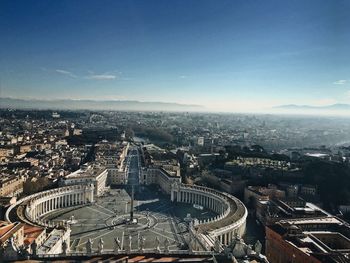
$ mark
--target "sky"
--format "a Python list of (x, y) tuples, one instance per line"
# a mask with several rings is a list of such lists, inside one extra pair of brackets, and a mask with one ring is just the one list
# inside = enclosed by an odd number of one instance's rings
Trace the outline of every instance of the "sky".
[(350, 103), (350, 1), (330, 0), (270, 1), (233, 0), (227, 1), (216, 0), (132, 1), (82, 0), (58, 1), (0, 0), (0, 96), (15, 98), (62, 99), (131, 100), (172, 102), (203, 105), (211, 111), (255, 112), (278, 105), (291, 104), (326, 105), (337, 103)]

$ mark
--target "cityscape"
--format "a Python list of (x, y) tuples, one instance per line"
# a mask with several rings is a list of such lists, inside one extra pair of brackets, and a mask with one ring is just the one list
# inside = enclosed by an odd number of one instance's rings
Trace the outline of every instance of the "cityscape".
[(109, 1), (12, 1), (2, 0), (0, 4), (0, 58), (0, 262), (199, 262), (222, 263), (350, 263), (350, 123), (349, 58), (350, 53), (349, 2), (345, 1), (242, 1), (238, 0), (202, 1)]
[(83, 258), (100, 255), (122, 257), (126, 254), (136, 257), (159, 257), (165, 255), (198, 261), (211, 262), (214, 253), (219, 262), (247, 260), (258, 262), (280, 262), (281, 250), (285, 251), (285, 257), (318, 262), (347, 262), (350, 212), (350, 147), (346, 141), (350, 127), (342, 118), (327, 118), (190, 113), (147, 112), (16, 110), (4, 109), (1, 113), (1, 175), (2, 251), (4, 258), (31, 256), (40, 260), (46, 260), (54, 257), (60, 260), (65, 257)]

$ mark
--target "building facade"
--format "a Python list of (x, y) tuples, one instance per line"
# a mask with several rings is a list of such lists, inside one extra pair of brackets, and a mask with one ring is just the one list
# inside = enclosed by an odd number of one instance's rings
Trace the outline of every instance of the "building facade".
[(11, 176), (13, 177), (9, 177), (1, 179), (0, 180), (0, 196), (4, 197), (11, 196), (16, 196), (23, 192), (23, 188), (24, 178), (21, 176)]
[(315, 218), (283, 220), (266, 227), (266, 256), (271, 263), (317, 263), (326, 262), (335, 263), (350, 262), (350, 225), (335, 217), (323, 217), (319, 218)]
[(107, 176), (108, 178), (108, 171), (106, 167), (102, 166), (98, 166), (85, 164), (78, 170), (62, 178), (60, 182), (60, 186), (79, 185), (87, 185), (94, 184), (95, 195), (98, 196), (102, 195), (105, 191), (108, 183)]

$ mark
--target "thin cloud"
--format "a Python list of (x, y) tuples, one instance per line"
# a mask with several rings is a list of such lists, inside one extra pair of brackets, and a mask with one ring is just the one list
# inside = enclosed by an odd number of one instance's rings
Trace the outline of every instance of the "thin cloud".
[(108, 74), (97, 74), (99, 75), (94, 74), (96, 75), (91, 75), (86, 77), (87, 79), (96, 80), (111, 80), (116, 79), (116, 75)]
[(72, 72), (61, 69), (56, 69), (55, 71), (58, 73), (68, 76), (73, 78), (77, 78), (78, 77), (74, 74)]
[(343, 80), (345, 79), (341, 80), (338, 80), (333, 83), (334, 84), (339, 85), (343, 85), (347, 83), (349, 81), (347, 80)]
[[(69, 71), (62, 69), (56, 69), (55, 72), (60, 74), (68, 76), (72, 78), (83, 78), (91, 80), (113, 80), (117, 78), (118, 77), (116, 73), (116, 71), (106, 72), (102, 74), (97, 74), (93, 71), (89, 70), (88, 73), (90, 73), (86, 76), (79, 76)], [(119, 71), (118, 74), (121, 74)]]

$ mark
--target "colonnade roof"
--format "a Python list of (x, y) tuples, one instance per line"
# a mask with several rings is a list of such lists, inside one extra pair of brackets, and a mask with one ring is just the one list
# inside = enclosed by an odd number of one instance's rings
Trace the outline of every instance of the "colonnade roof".
[(198, 229), (204, 232), (209, 232), (215, 230), (217, 230), (226, 226), (228, 226), (238, 221), (243, 218), (246, 213), (246, 209), (242, 203), (237, 201), (233, 199), (229, 200), (228, 199), (230, 206), (230, 213), (225, 217), (217, 221), (201, 224), (198, 227)]
[(190, 185), (182, 184), (183, 187), (187, 188), (191, 188), (195, 190), (201, 190), (205, 192), (208, 191), (217, 195), (221, 198), (229, 203), (230, 207), (230, 211), (227, 216), (217, 221), (213, 221), (206, 223), (202, 223), (196, 227), (200, 232), (208, 232), (218, 230), (222, 228), (229, 227), (229, 225), (233, 224), (243, 218), (247, 216), (247, 212), (246, 208), (242, 202), (236, 198), (229, 194), (220, 192), (214, 189), (209, 188), (201, 186), (194, 185)]
[(72, 173), (67, 175), (65, 178), (69, 179), (78, 178), (95, 178), (97, 177), (106, 170), (106, 167), (102, 166), (89, 166), (85, 169), (80, 169)]

